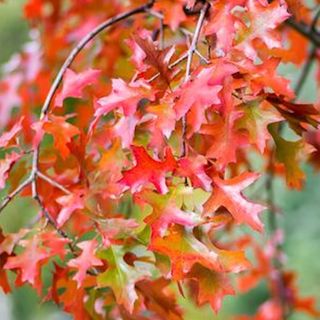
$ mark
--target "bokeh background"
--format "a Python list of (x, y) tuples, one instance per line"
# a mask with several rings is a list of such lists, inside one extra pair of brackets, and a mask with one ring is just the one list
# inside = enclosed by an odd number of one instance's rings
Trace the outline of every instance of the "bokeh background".
[[(308, 166), (303, 166), (307, 176), (307, 182), (302, 192), (288, 190), (279, 179), (276, 183), (276, 202), (281, 210), (279, 214), (279, 225), (284, 229), (285, 237), (284, 250), (287, 257), (285, 266), (298, 274), (298, 285), (302, 295), (312, 295), (316, 297), (320, 309), (320, 177), (320, 173)], [(57, 320), (70, 319), (70, 317), (62, 312), (55, 305), (48, 303), (42, 303), (33, 290), (26, 286), (22, 288), (15, 289), (11, 295), (6, 296), (0, 291), (0, 320), (7, 320)], [(23, 18), (23, 6), (24, 0), (8, 0), (0, 4), (0, 61), (1, 67), (7, 62), (14, 53), (20, 50), (29, 39), (29, 27)], [(199, 309), (189, 302), (181, 298), (181, 302), (185, 305), (186, 313), (186, 320), (209, 319), (219, 319), (224, 320), (229, 319), (229, 315), (234, 314), (254, 313), (258, 305), (268, 297), (268, 292), (264, 283), (249, 294), (227, 297), (224, 302), (223, 308), (219, 316), (215, 316), (209, 307)], [(0, 224), (7, 229), (16, 229), (23, 225), (30, 215), (34, 214), (32, 204), (18, 199), (6, 211), (0, 218)], [(305, 83), (299, 99), (304, 102), (314, 102), (316, 97), (315, 67)], [(279, 71), (292, 81), (292, 86), (296, 83), (301, 71), (289, 64), (281, 66)], [(291, 320), (307, 320), (312, 318), (299, 314), (290, 316)], [(261, 192), (258, 185), (252, 192), (259, 197)], [(242, 232), (250, 232), (244, 228)], [(264, 215), (266, 220), (268, 212)]]

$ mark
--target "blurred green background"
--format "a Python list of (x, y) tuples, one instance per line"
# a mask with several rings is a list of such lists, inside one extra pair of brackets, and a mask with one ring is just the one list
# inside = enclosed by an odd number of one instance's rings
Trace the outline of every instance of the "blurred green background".
[[(314, 295), (320, 302), (320, 259), (318, 255), (320, 251), (320, 203), (319, 199), (320, 191), (320, 175), (308, 166), (304, 167), (307, 177), (307, 184), (302, 192), (288, 191), (281, 181), (276, 181), (276, 201), (283, 213), (279, 216), (279, 223), (285, 230), (285, 243), (284, 247), (287, 257), (286, 266), (299, 274), (298, 283), (302, 295)], [(11, 295), (5, 297), (0, 290), (0, 320), (35, 320), (39, 319), (58, 320), (69, 319), (71, 318), (49, 303), (41, 304), (39, 299), (30, 287), (26, 286), (15, 290)], [(8, 0), (0, 5), (0, 64), (6, 62), (14, 52), (19, 51), (28, 39), (28, 25), (23, 19), (22, 6), (25, 0)], [(209, 307), (205, 307), (200, 310), (190, 303), (181, 298), (181, 302), (185, 305), (187, 320), (194, 320), (203, 318), (210, 319), (228, 319), (229, 314), (253, 313), (261, 302), (267, 298), (268, 294), (265, 285), (261, 285), (249, 294), (226, 298), (221, 314), (215, 316)], [(17, 220), (23, 223), (20, 216), (23, 211), (25, 218), (31, 204), (23, 201), (17, 201), (11, 205), (0, 219), (0, 223), (10, 226), (15, 225)], [(314, 102), (316, 90), (313, 73), (305, 84), (300, 97), (304, 102)], [(299, 75), (300, 71), (290, 65), (282, 67), (280, 71), (295, 82)], [(303, 320), (312, 319), (301, 314), (293, 314), (289, 319), (296, 320)], [(241, 232), (249, 232), (245, 228)], [(266, 212), (265, 221), (267, 216)]]

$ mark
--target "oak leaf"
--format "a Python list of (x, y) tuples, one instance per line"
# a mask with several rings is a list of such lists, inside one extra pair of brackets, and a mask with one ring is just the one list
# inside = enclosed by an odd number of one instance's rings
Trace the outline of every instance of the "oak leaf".
[(72, 267), (77, 269), (77, 273), (74, 275), (73, 279), (77, 282), (78, 288), (82, 286), (85, 277), (87, 272), (91, 267), (104, 265), (102, 261), (96, 257), (95, 252), (98, 246), (98, 242), (95, 240), (86, 240), (88, 241), (83, 241), (77, 244), (77, 245), (82, 251), (80, 255), (76, 258), (72, 259), (68, 262), (68, 266)]
[(259, 174), (247, 172), (231, 179), (224, 180), (216, 176), (213, 178), (214, 186), (213, 193), (204, 206), (204, 216), (210, 216), (221, 206), (225, 207), (231, 214), (237, 222), (247, 224), (257, 231), (263, 231), (263, 225), (259, 218), (259, 214), (267, 208), (262, 205), (249, 201), (241, 192), (259, 178)]
[(56, 96), (55, 101), (55, 106), (62, 106), (64, 99), (69, 98), (67, 97), (82, 98), (83, 96), (83, 89), (88, 86), (94, 84), (98, 79), (101, 73), (100, 70), (89, 69), (85, 71), (80, 73), (76, 73), (70, 69), (67, 69), (63, 81), (63, 87), (60, 93)]
[(107, 287), (111, 288), (119, 305), (123, 305), (131, 314), (134, 307), (134, 304), (138, 297), (135, 287), (136, 282), (147, 278), (151, 275), (142, 262), (143, 268), (139, 263), (139, 266), (130, 266), (124, 259), (124, 253), (122, 248), (118, 246), (112, 246), (109, 248), (98, 253), (98, 257), (108, 262), (108, 267), (106, 271), (98, 275), (97, 280), (98, 286), (102, 288)]
[(249, 265), (242, 252), (238, 251), (228, 251), (218, 249), (212, 246), (209, 248), (195, 237), (191, 232), (186, 230), (181, 226), (175, 225), (170, 228), (168, 235), (161, 237), (157, 237), (152, 240), (148, 249), (169, 257), (171, 264), (171, 271), (173, 279), (178, 280), (184, 279), (186, 274), (190, 271), (193, 266), (197, 263), (211, 270), (219, 272), (239, 272), (245, 270)]
[(264, 4), (255, 0), (247, 0), (247, 7), (250, 23), (249, 27), (244, 24), (238, 33), (238, 39), (236, 48), (244, 52), (247, 57), (253, 60), (257, 57), (257, 53), (253, 45), (253, 40), (260, 39), (266, 44), (269, 49), (281, 47), (280, 36), (275, 30), (279, 25), (289, 17), (286, 4), (282, 1), (273, 1), (270, 5), (265, 0)]
[(130, 188), (134, 192), (138, 191), (141, 187), (149, 183), (151, 183), (156, 187), (157, 191), (163, 194), (169, 191), (167, 187), (165, 177), (166, 173), (173, 171), (176, 166), (176, 161), (172, 154), (171, 148), (166, 148), (165, 152), (166, 158), (162, 161), (154, 160), (146, 151), (144, 147), (131, 146), (132, 151), (136, 161), (136, 165), (132, 168), (128, 170), (123, 172), (123, 178), (118, 182), (125, 186)]

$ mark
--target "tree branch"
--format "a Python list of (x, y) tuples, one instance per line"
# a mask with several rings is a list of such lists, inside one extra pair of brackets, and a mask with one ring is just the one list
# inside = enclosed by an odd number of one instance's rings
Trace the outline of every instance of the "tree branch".
[(287, 19), (285, 23), (292, 28), (298, 32), (313, 43), (316, 47), (320, 47), (320, 35), (316, 32), (310, 28), (311, 27), (303, 23), (296, 21), (294, 17), (289, 17), (291, 18)]
[(60, 184), (48, 176), (44, 174), (39, 171), (37, 171), (37, 176), (43, 180), (47, 182), (51, 185), (59, 189), (65, 193), (67, 194), (71, 194), (71, 191), (70, 191)]
[[(187, 53), (187, 61), (185, 77), (184, 81), (185, 83), (189, 81), (190, 76), (191, 72), (191, 68), (193, 56), (197, 49), (198, 39), (199, 41), (200, 34), (205, 18), (207, 12), (210, 6), (209, 3), (206, 2), (203, 6), (200, 12), (199, 18), (197, 23), (195, 31), (193, 36), (192, 41)], [(182, 135), (183, 141), (182, 152), (181, 157), (185, 157), (187, 154), (187, 150), (186, 133), (187, 129), (186, 116), (183, 116), (182, 121)]]
[(30, 175), (25, 181), (21, 183), (18, 187), (3, 199), (0, 206), (0, 213), (4, 210), (11, 201), (13, 199), (26, 187), (30, 184), (32, 183), (32, 178)]

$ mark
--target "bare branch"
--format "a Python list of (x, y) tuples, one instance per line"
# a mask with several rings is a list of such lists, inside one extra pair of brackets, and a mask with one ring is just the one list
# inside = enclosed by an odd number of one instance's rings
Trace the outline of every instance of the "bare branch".
[(0, 207), (0, 213), (2, 212), (11, 201), (12, 200), (26, 187), (30, 184), (32, 183), (32, 178), (31, 176), (28, 178), (22, 183), (13, 191), (2, 200)]
[(72, 194), (72, 192), (67, 189), (59, 183), (55, 181), (51, 178), (48, 176), (44, 174), (39, 171), (37, 171), (37, 176), (50, 184), (55, 187), (59, 189), (65, 193), (68, 194)]

